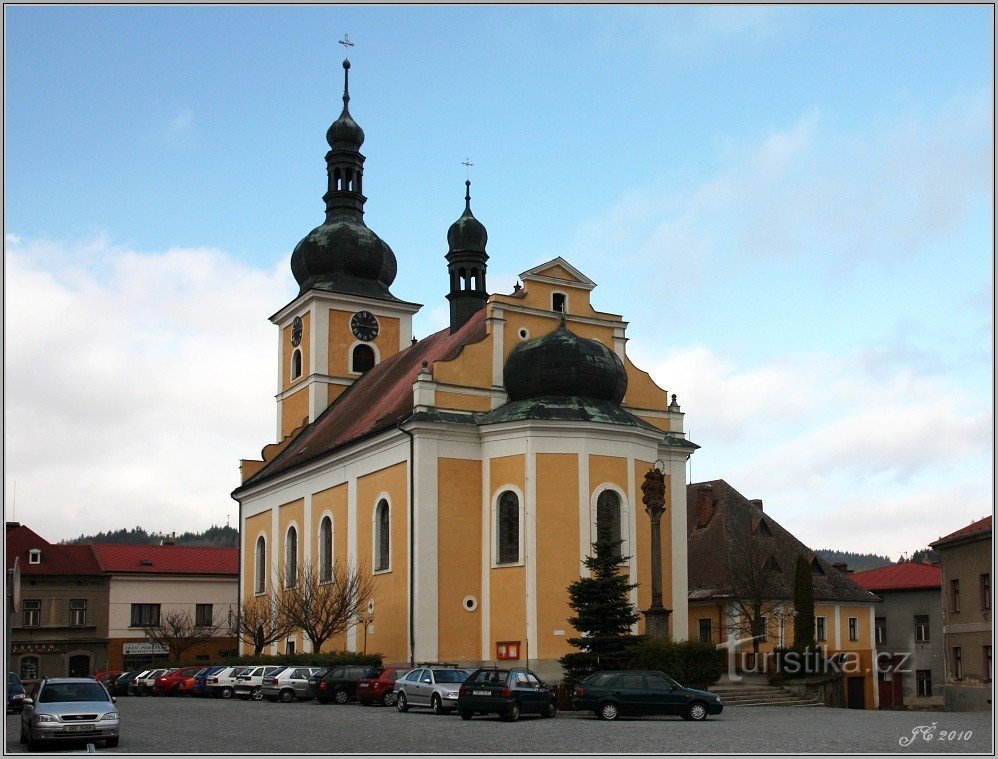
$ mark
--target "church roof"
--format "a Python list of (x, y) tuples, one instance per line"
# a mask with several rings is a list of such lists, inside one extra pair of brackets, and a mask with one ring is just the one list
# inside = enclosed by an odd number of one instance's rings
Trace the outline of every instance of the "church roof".
[(484, 425), (533, 419), (592, 422), (640, 427), (661, 434), (661, 431), (630, 413), (611, 400), (574, 396), (541, 396), (519, 400), (515, 400), (487, 413), (476, 415), (476, 423)]

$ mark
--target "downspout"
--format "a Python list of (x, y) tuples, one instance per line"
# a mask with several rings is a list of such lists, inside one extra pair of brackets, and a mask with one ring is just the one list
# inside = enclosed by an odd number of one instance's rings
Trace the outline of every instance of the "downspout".
[(408, 629), (409, 639), (409, 667), (414, 669), (414, 617), (413, 613), (415, 600), (414, 569), (414, 552), (415, 542), (414, 538), (415, 510), (414, 496), (415, 492), (414, 483), (415, 459), (414, 434), (404, 429), (400, 421), (397, 426), (398, 430), (409, 437), (409, 557), (408, 565), (409, 581)]

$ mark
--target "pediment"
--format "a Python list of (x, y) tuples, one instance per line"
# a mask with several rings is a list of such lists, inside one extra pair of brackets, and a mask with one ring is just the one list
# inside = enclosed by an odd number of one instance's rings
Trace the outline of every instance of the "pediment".
[(532, 279), (544, 281), (570, 284), (583, 289), (591, 290), (596, 286), (594, 282), (560, 256), (539, 265), (521, 274), (521, 279), (525, 281)]

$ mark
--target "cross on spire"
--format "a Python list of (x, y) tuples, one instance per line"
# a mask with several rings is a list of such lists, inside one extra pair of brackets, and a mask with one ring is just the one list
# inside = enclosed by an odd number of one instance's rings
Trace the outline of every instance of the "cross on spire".
[(344, 38), (337, 43), (344, 47), (345, 54), (345, 58), (348, 57), (349, 48), (354, 46), (354, 43), (349, 40), (349, 35), (344, 33)]

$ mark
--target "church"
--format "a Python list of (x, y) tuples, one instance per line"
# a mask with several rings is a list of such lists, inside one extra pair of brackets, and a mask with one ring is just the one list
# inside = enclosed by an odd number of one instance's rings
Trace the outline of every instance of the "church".
[[(277, 328), (277, 441), (263, 447), (261, 458), (241, 461), (242, 484), (231, 494), (239, 504), (241, 540), (240, 597), (267, 596), (294, 566), (313, 566), (323, 573), (339, 561), (371, 574), (377, 591), (367, 619), (326, 644), (325, 649), (381, 652), (386, 662), (450, 661), (468, 665), (498, 661), (532, 667), (543, 676), (558, 677), (558, 658), (571, 650), (567, 586), (581, 575), (597, 535), (620, 539), (632, 584), (632, 601), (640, 612), (652, 607), (653, 555), (660, 556), (661, 615), (673, 640), (688, 637), (686, 461), (697, 447), (685, 438), (680, 405), (626, 356), (626, 320), (595, 308), (590, 299), (597, 284), (561, 257), (532, 267), (509, 294), (487, 292), (487, 230), (471, 211), (470, 181), (465, 183), (464, 210), (446, 232), (447, 249), (438, 274), (450, 308), (450, 325), (418, 342), (412, 335), (412, 317), (422, 307), (395, 295), (404, 292), (393, 251), (364, 221), (364, 132), (349, 112), (349, 60), (344, 61), (343, 111), (327, 130), (325, 221), (302, 238), (291, 255), (291, 269), (301, 290), (270, 318)], [(652, 469), (665, 475), (665, 509), (660, 524), (660, 550), (652, 551), (652, 523), (642, 502), (641, 482)], [(307, 651), (308, 639), (295, 633), (267, 652)], [(646, 631), (644, 614), (634, 632)]]

